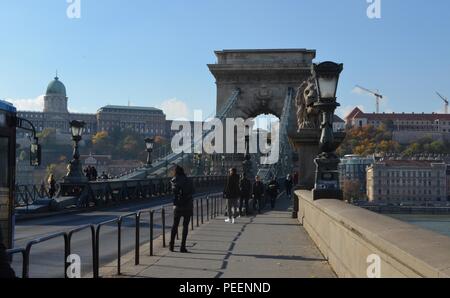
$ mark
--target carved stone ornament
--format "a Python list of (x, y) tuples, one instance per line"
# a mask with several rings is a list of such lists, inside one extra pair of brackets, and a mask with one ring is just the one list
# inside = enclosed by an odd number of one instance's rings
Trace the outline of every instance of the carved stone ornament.
[(297, 91), (297, 95), (295, 101), (297, 109), (297, 113), (298, 129), (315, 129), (320, 128), (320, 114), (318, 110), (314, 107), (314, 103), (318, 100), (318, 95), (317, 88), (314, 76), (311, 76), (300, 85)]
[(262, 85), (259, 89), (257, 93), (255, 95), (255, 99), (256, 99), (261, 102), (261, 103), (263, 106), (267, 106), (268, 102), (272, 97), (272, 90), (268, 89), (266, 85)]

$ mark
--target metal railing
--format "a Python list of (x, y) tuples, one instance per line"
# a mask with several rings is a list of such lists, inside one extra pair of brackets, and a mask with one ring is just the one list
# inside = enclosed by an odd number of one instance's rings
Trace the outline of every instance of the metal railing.
[(25, 207), (30, 205), (34, 203), (37, 199), (42, 199), (49, 196), (47, 189), (43, 187), (36, 185), (16, 185), (15, 190), (15, 206), (18, 207)]
[[(93, 206), (105, 205), (113, 202), (150, 199), (168, 195), (171, 195), (171, 178), (165, 178), (139, 179), (126, 181), (120, 180), (93, 181), (83, 185), (74, 185), (62, 183), (59, 187), (59, 191), (57, 197), (72, 197), (76, 198), (76, 205), (80, 208), (87, 208)], [(17, 185), (15, 189), (16, 207), (27, 207), (25, 211), (28, 211), (28, 207), (40, 199), (49, 197), (47, 190), (39, 189), (42, 187), (35, 185)], [(193, 176), (192, 179), (195, 189), (202, 191), (218, 186), (223, 186), (226, 176)], [(77, 192), (72, 191), (77, 188)]]
[[(135, 238), (134, 251), (135, 265), (140, 265), (140, 251), (141, 243), (140, 239), (141, 231), (141, 220), (143, 214), (149, 214), (149, 233), (150, 237), (149, 242), (149, 255), (154, 256), (154, 217), (155, 213), (161, 213), (162, 227), (162, 245), (166, 248), (166, 218), (167, 214), (166, 210), (171, 204), (166, 204), (156, 208), (146, 209), (120, 216), (113, 219), (96, 224), (84, 225), (68, 231), (56, 233), (29, 241), (23, 248), (19, 248), (7, 250), (8, 257), (12, 260), (13, 256), (18, 254), (22, 254), (22, 278), (29, 278), (31, 249), (36, 245), (59, 238), (63, 238), (64, 242), (64, 259), (62, 263), (64, 270), (64, 277), (68, 278), (67, 273), (67, 269), (70, 265), (68, 258), (71, 254), (71, 244), (73, 235), (82, 231), (90, 230), (91, 234), (92, 250), (92, 266), (93, 278), (100, 278), (100, 255), (101, 233), (102, 227), (112, 224), (117, 224), (117, 274), (121, 275), (122, 243), (122, 225), (125, 218), (134, 218), (135, 224)], [(204, 195), (194, 198), (194, 214), (191, 218), (191, 229), (194, 230), (194, 215), (196, 218), (196, 223), (197, 227), (201, 224), (214, 218), (223, 213), (223, 197), (222, 193), (215, 193)]]

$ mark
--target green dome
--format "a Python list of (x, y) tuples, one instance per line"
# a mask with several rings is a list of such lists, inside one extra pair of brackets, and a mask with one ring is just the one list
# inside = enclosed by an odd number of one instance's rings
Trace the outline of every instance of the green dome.
[(66, 89), (64, 85), (59, 79), (58, 77), (55, 77), (55, 79), (49, 83), (48, 87), (47, 88), (46, 95), (61, 95), (66, 96)]

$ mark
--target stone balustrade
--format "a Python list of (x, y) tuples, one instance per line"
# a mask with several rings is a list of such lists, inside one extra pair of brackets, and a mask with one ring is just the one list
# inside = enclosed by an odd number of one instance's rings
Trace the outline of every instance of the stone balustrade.
[(300, 190), (295, 192), (298, 203), (298, 219), (339, 277), (368, 277), (368, 268), (371, 273), (375, 259), (379, 260), (380, 277), (384, 278), (417, 277), (450, 277), (450, 237), (438, 234), (395, 219), (354, 206), (338, 200), (323, 200), (313, 201), (311, 191)]

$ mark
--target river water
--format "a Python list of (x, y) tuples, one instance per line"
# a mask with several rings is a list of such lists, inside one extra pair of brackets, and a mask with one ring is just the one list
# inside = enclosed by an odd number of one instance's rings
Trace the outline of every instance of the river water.
[(418, 226), (450, 237), (450, 215), (427, 215), (405, 214), (385, 214), (396, 219), (410, 223)]

